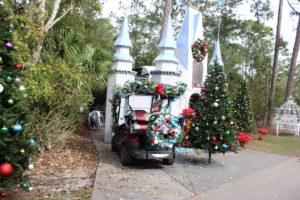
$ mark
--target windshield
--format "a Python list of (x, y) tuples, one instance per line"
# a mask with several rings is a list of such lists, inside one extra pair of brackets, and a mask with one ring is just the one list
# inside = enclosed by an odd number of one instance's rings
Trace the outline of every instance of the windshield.
[(131, 95), (129, 98), (129, 104), (133, 111), (134, 110), (144, 110), (149, 113), (151, 112), (152, 100), (153, 96), (145, 95)]

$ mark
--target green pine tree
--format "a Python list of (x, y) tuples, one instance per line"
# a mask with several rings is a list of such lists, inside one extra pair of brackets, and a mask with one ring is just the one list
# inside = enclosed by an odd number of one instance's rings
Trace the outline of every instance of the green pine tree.
[(234, 106), (234, 115), (237, 127), (238, 132), (244, 132), (249, 134), (256, 130), (256, 126), (255, 124), (253, 111), (251, 103), (251, 100), (248, 94), (248, 92), (245, 80), (241, 80), (239, 84), (239, 87), (236, 94), (235, 93)]
[(10, 24), (14, 21), (9, 17), (10, 11), (9, 6), (0, 7), (1, 22), (0, 23), (0, 37), (4, 44), (0, 48), (0, 188), (4, 188), (8, 189), (15, 184), (22, 182), (22, 188), (28, 190), (27, 177), (23, 177), (23, 172), (29, 167), (35, 148), (35, 143), (25, 128), (26, 118), (26, 111), (27, 113), (25, 102), (26, 98), (25, 87), (22, 82), (22, 75), (26, 67), (22, 63), (21, 56), (18, 55), (14, 40), (17, 39), (14, 35), (13, 27), (17, 24)]
[(196, 106), (195, 111), (195, 116), (192, 121), (192, 127), (189, 133), (189, 139), (193, 147), (200, 148), (208, 150), (209, 154), (209, 163), (211, 159), (211, 153), (219, 151), (225, 152), (230, 149), (231, 145), (235, 142), (236, 136), (236, 132), (234, 128), (233, 114), (232, 111), (231, 102), (229, 98), (228, 89), (227, 77), (222, 66), (216, 62), (213, 66), (208, 66), (208, 73), (201, 96), (200, 100)]

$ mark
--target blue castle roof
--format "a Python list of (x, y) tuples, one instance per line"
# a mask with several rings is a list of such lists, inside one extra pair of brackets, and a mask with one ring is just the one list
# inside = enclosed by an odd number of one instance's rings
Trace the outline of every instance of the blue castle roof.
[(127, 47), (132, 48), (132, 44), (129, 37), (129, 33), (128, 22), (127, 17), (124, 17), (124, 20), (120, 28), (119, 36), (118, 37), (114, 44), (114, 46), (123, 46)]
[(175, 50), (177, 48), (176, 43), (173, 37), (173, 34), (171, 17), (169, 16), (162, 38), (158, 46), (159, 50), (160, 48), (160, 53), (155, 59), (153, 62), (153, 63), (160, 62), (172, 62), (177, 64), (179, 63), (178, 59), (174, 56), (174, 51), (173, 54), (165, 54), (165, 52), (161, 50), (166, 49), (171, 49)]
[(182, 66), (186, 69), (188, 68), (189, 59), (188, 55), (188, 51), (191, 51), (191, 47), (195, 41), (199, 38), (204, 39), (203, 34), (202, 19), (202, 15), (199, 11), (194, 9), (195, 8), (188, 7), (186, 11), (181, 29), (180, 29), (176, 44), (177, 44), (177, 48), (182, 49), (184, 49), (185, 54), (179, 54), (181, 55), (176, 54), (177, 58), (179, 59)]
[(167, 22), (167, 23), (165, 27), (165, 30), (164, 30), (162, 38), (158, 46), (158, 48), (171, 48), (175, 49), (177, 48), (176, 43), (173, 37), (172, 23), (170, 15)]
[(215, 45), (215, 49), (212, 57), (210, 61), (209, 65), (213, 65), (215, 60), (219, 63), (218, 64), (225, 66), (224, 65), (222, 59), (221, 53), (219, 40), (218, 40)]
[[(130, 40), (129, 35), (128, 22), (127, 17), (124, 17), (124, 20), (121, 26), (119, 35), (117, 39), (114, 44), (115, 47), (124, 48), (132, 48), (132, 44)], [(130, 54), (125, 52), (126, 53), (122, 53), (118, 52), (113, 55), (113, 61), (126, 61), (134, 63), (134, 61)]]

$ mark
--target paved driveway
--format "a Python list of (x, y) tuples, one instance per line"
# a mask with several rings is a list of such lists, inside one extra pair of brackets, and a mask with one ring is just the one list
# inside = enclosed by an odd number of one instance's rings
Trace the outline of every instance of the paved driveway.
[(252, 150), (243, 150), (238, 153), (218, 154), (213, 155), (211, 164), (207, 164), (207, 154), (198, 155), (186, 154), (177, 155), (176, 162), (173, 166), (164, 166), (158, 161), (153, 160), (147, 161), (139, 161), (134, 166), (128, 167), (122, 166), (119, 161), (119, 155), (110, 150), (110, 145), (103, 143), (100, 136), (103, 133), (94, 131), (92, 133), (94, 139), (95, 145), (99, 153), (99, 160), (92, 199), (95, 200), (103, 200), (107, 199), (118, 200), (136, 199), (147, 200), (159, 199), (166, 200), (203, 199), (208, 200), (212, 199), (221, 200), (233, 199), (252, 200), (270, 200), (274, 199), (283, 200), (300, 200), (300, 159), (266, 153)]

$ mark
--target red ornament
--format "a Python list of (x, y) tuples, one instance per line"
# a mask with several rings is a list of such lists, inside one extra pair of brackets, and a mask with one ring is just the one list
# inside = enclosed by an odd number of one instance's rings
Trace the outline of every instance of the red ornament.
[(204, 92), (205, 91), (205, 87), (201, 87), (201, 92)]
[(5, 164), (1, 164), (0, 167), (0, 175), (3, 176), (10, 176), (13, 172), (13, 167), (11, 163), (3, 163)]
[(21, 64), (16, 64), (15, 67), (17, 69), (22, 69), (23, 67), (23, 65)]
[(4, 191), (0, 191), (0, 198), (5, 199), (6, 197), (6, 193)]
[(213, 136), (212, 139), (213, 143), (214, 142), (217, 140), (215, 136)]
[(155, 90), (155, 94), (158, 96), (159, 95), (162, 97), (164, 97), (164, 86), (160, 83), (159, 82), (156, 86)]

